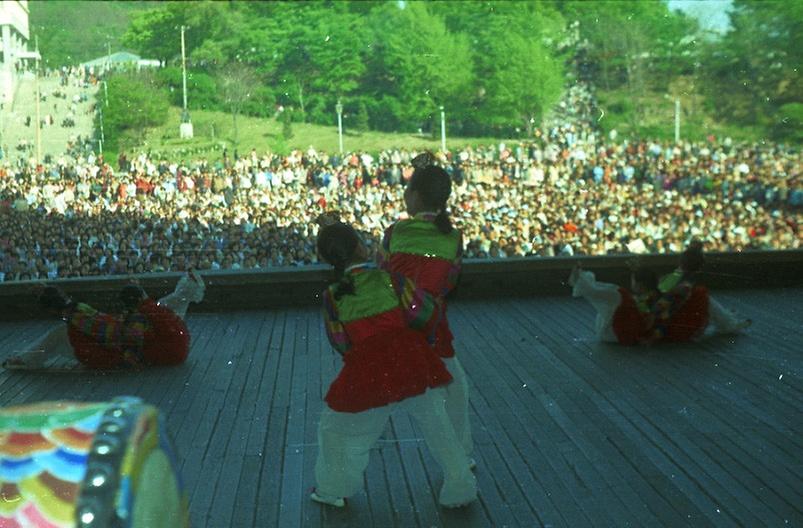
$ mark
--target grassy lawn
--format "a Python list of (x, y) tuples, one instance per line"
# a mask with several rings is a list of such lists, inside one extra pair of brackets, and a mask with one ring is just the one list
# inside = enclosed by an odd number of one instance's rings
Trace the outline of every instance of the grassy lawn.
[[(599, 105), (605, 113), (599, 123), (605, 133), (615, 128), (619, 134), (618, 138), (635, 137), (653, 138), (661, 140), (674, 140), (674, 117), (675, 105), (674, 98), (664, 93), (647, 93), (638, 100), (643, 110), (644, 116), (636, 119), (635, 102), (624, 90), (605, 91), (600, 89), (597, 93)], [(699, 95), (685, 93), (681, 98), (680, 136), (682, 140), (702, 141), (712, 134), (718, 138), (730, 137), (735, 140), (755, 141), (766, 136), (766, 131), (760, 127), (735, 126), (718, 122), (709, 115), (704, 108), (704, 99)]]
[[(196, 110), (191, 113), (195, 137), (190, 140), (179, 139), (180, 108), (171, 106), (166, 124), (147, 131), (142, 142), (136, 145), (126, 140), (127, 150), (147, 149), (172, 159), (206, 157), (212, 160), (220, 159), (224, 147), (232, 153), (235, 141), (232, 116), (224, 112)], [(670, 140), (674, 139), (674, 99), (663, 94), (647, 93), (640, 100), (644, 116), (635, 120), (635, 104), (623, 90), (607, 91), (600, 90), (597, 95), (603, 113), (598, 123), (605, 133), (614, 128), (619, 132), (619, 139), (638, 137)], [(338, 151), (337, 127), (293, 122), (291, 139), (283, 138), (282, 123), (274, 119), (238, 116), (238, 153), (243, 154), (254, 148), (259, 152), (270, 151), (287, 154), (292, 148), (305, 150), (310, 147), (332, 153)], [(754, 141), (766, 136), (762, 128), (739, 127), (716, 122), (704, 111), (701, 97), (687, 97), (682, 100), (681, 139), (702, 142), (710, 133), (719, 138), (729, 136), (735, 140)], [(440, 148), (440, 138), (426, 135), (369, 131), (363, 133), (344, 130), (344, 149), (374, 152), (388, 148), (426, 148), (435, 150)], [(509, 138), (487, 137), (449, 137), (447, 121), (447, 147), (451, 149), (467, 145), (485, 145), (513, 139)], [(109, 152), (110, 156), (116, 157), (117, 152)]]
[[(203, 155), (211, 159), (220, 158), (224, 144), (231, 154), (234, 143), (234, 129), (231, 115), (223, 112), (213, 111), (192, 111), (191, 116), (194, 129), (194, 138), (190, 140), (179, 139), (180, 108), (171, 107), (167, 122), (162, 126), (150, 130), (146, 133), (144, 143), (138, 147), (174, 156), (179, 155)], [(282, 123), (274, 119), (238, 116), (238, 153), (243, 154), (255, 147), (259, 153), (268, 150), (283, 153), (295, 148), (307, 150), (310, 146), (332, 153), (338, 151), (337, 126), (324, 126), (305, 123), (292, 123), (293, 137), (288, 140), (282, 136)], [(374, 152), (387, 148), (395, 147), (439, 149), (441, 139), (423, 135), (371, 131), (363, 133), (344, 131), (344, 150), (363, 150)], [(467, 145), (490, 144), (497, 142), (499, 138), (451, 138), (447, 136), (447, 148)]]

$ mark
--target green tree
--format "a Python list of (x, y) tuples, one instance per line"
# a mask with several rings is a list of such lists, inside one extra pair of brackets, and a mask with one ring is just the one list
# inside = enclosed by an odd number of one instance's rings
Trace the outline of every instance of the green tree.
[(309, 121), (310, 113), (319, 119), (327, 119), (337, 98), (350, 96), (360, 85), (365, 69), (366, 40), (367, 32), (364, 20), (351, 14), (346, 3), (324, 4), (299, 4), (288, 4), (282, 12), (283, 19), (286, 23), (276, 33), (274, 46), (280, 58), (270, 76), (282, 89), (284, 102), (297, 107), (302, 121)]
[(285, 139), (291, 139), (294, 135), (292, 126), (293, 116), (293, 110), (288, 107), (283, 110), (281, 115), (282, 127), (282, 137)]
[[(220, 102), (215, 78), (202, 70), (189, 70), (187, 76), (188, 106), (190, 110), (200, 109), (205, 110), (218, 110), (223, 108)], [(173, 106), (183, 106), (183, 95), (182, 76), (181, 67), (171, 66), (158, 70), (157, 75), (158, 79), (167, 89), (170, 94), (170, 101)]]
[(198, 62), (209, 62), (228, 59), (230, 48), (239, 44), (237, 32), (243, 23), (231, 6), (222, 2), (202, 2), (189, 1), (160, 3), (158, 8), (139, 11), (132, 18), (130, 25), (122, 37), (122, 42), (144, 56), (160, 59), (165, 62), (175, 62), (181, 57), (181, 26), (185, 26), (185, 46), (187, 55), (191, 57), (195, 51), (199, 50)]
[(588, 58), (600, 78), (602, 87), (610, 89), (627, 84), (632, 76), (644, 75), (660, 85), (666, 85), (669, 77), (678, 75), (692, 66), (695, 60), (693, 42), (683, 37), (692, 36), (698, 31), (697, 23), (679, 11), (671, 11), (665, 2), (629, 0), (613, 2), (588, 2), (571, 0), (556, 3), (568, 22), (578, 21), (581, 38), (588, 39)]
[(787, 127), (796, 106), (787, 106), (803, 102), (803, 85), (800, 65), (803, 58), (803, 4), (795, 2), (736, 0), (730, 13), (731, 27), (724, 37), (711, 43), (707, 48), (705, 59), (708, 75), (709, 97), (719, 116), (742, 124), (771, 126), (775, 132), (792, 131)]
[(239, 141), (239, 134), (237, 118), (246, 103), (254, 96), (258, 86), (256, 74), (249, 66), (239, 63), (229, 65), (218, 74), (219, 94), (222, 102), (232, 116), (233, 126), (233, 143), (236, 151)]
[(540, 42), (515, 34), (508, 34), (500, 44), (505, 46), (509, 56), (509, 61), (497, 71), (487, 84), (488, 93), (485, 104), (490, 109), (498, 124), (521, 123), (527, 130), (528, 136), (532, 135), (533, 125), (541, 119), (546, 111), (558, 101), (563, 90), (563, 71), (561, 65)]
[(773, 136), (779, 139), (790, 139), (799, 143), (803, 141), (803, 103), (789, 103), (780, 107), (774, 114), (775, 119), (772, 130)]
[(352, 123), (353, 128), (357, 131), (362, 132), (368, 130), (369, 126), (369, 117), (365, 101), (362, 98), (358, 100), (356, 107), (356, 111), (353, 118)]
[(106, 106), (102, 90), (98, 92), (98, 104), (102, 105), (104, 132), (107, 146), (111, 150), (120, 147), (126, 147), (129, 143), (140, 144), (148, 128), (164, 124), (169, 106), (169, 97), (154, 75), (148, 72), (113, 74), (108, 80), (108, 106)]
[(399, 102), (392, 106), (398, 109), (399, 115), (392, 116), (387, 123), (374, 119), (374, 124), (379, 128), (389, 130), (398, 125), (410, 130), (429, 125), (437, 115), (437, 108), (442, 104), (449, 108), (451, 118), (458, 119), (466, 114), (471, 98), (471, 88), (474, 78), (470, 47), (466, 36), (449, 31), (441, 17), (431, 12), (428, 4), (421, 2), (408, 2), (403, 9), (396, 4), (386, 4), (374, 10), (372, 14), (371, 25), (374, 29), (368, 86), (370, 96), (377, 98), (392, 98)]
[(51, 67), (70, 66), (107, 55), (109, 48), (113, 52), (120, 51), (121, 45), (119, 36), (126, 30), (136, 9), (151, 9), (156, 3), (137, 1), (113, 2), (79, 1), (68, 2), (28, 2), (30, 13), (29, 22), (32, 42), (37, 37), (44, 64)]

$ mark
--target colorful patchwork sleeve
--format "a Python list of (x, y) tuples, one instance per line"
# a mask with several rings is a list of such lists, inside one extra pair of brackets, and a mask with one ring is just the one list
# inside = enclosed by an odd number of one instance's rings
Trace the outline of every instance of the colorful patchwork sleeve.
[(693, 284), (686, 280), (681, 280), (670, 290), (662, 294), (656, 301), (652, 307), (651, 312), (652, 326), (653, 330), (652, 335), (652, 340), (659, 340), (666, 335), (668, 326), (675, 312), (687, 302), (691, 295), (693, 288)]
[(326, 333), (332, 347), (342, 355), (346, 353), (351, 346), (343, 323), (339, 320), (336, 306), (329, 291), (330, 290), (326, 290), (323, 295), (324, 310), (323, 311)]
[(394, 273), (391, 278), (395, 290), (400, 299), (400, 304), (404, 312), (406, 321), (410, 327), (424, 330), (432, 343), (434, 339), (434, 331), (442, 315), (441, 303), (434, 297), (421, 288), (416, 287), (415, 283), (400, 273)]
[(133, 313), (125, 321), (123, 331), (121, 347), (126, 360), (132, 364), (140, 364), (144, 363), (144, 358), (143, 354), (145, 335), (150, 326), (146, 316), (140, 313)]
[(113, 316), (101, 312), (84, 303), (79, 303), (67, 321), (70, 325), (102, 346), (122, 352), (125, 361), (133, 366), (142, 365), (142, 353), (145, 333), (148, 327), (145, 318), (139, 318), (123, 321)]
[(91, 338), (100, 345), (111, 347), (119, 347), (122, 341), (123, 327), (122, 321), (110, 315), (101, 312), (84, 303), (79, 303), (66, 322), (75, 328), (85, 335)]
[(376, 254), (376, 263), (378, 268), (389, 271), (390, 263), (390, 240), (394, 225), (392, 225), (385, 230), (383, 237)]

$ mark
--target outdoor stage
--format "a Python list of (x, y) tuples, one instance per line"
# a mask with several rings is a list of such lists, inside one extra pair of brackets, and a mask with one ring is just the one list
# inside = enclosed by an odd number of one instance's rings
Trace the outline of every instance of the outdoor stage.
[[(471, 417), (475, 436), (479, 501), (461, 512), (439, 509), (435, 496), (441, 477), (409, 417), (398, 415), (372, 454), (364, 489), (343, 512), (321, 507), (308, 499), (316, 453), (316, 429), (324, 391), (341, 361), (328, 345), (317, 306), (190, 314), (187, 319), (194, 339), (189, 360), (183, 367), (114, 375), (37, 375), (0, 371), (0, 405), (60, 399), (106, 400), (121, 394), (138, 395), (165, 412), (183, 462), (182, 472), (190, 498), (193, 527), (311, 527), (326, 526), (403, 527), (602, 526), (798, 526), (803, 524), (803, 389), (802, 376), (803, 288), (793, 288), (714, 291), (718, 300), (755, 321), (745, 335), (713, 338), (697, 344), (634, 349), (598, 344), (592, 339), (592, 307), (567, 295), (484, 299), (458, 298), (450, 310), (457, 352), (471, 380)], [(54, 323), (28, 320), (0, 322), (0, 349), (4, 358)]]

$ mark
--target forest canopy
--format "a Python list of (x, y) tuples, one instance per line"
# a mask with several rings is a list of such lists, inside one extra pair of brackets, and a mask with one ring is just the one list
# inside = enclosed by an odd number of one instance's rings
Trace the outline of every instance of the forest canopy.
[[(383, 131), (435, 130), (440, 106), (447, 109), (451, 133), (466, 135), (501, 135), (530, 130), (558, 100), (563, 90), (576, 79), (589, 80), (615, 102), (622, 119), (637, 122), (647, 116), (657, 96), (674, 92), (699, 97), (703, 104), (696, 110), (733, 125), (758, 127), (775, 137), (799, 140), (803, 110), (800, 68), (803, 2), (734, 0), (730, 13), (731, 28), (722, 35), (703, 31), (696, 20), (659, 1), (592, 2), (569, 0), (525, 2), (503, 1), (457, 1), (221, 2), (101, 3), (129, 5), (101, 9), (120, 33), (107, 37), (146, 58), (160, 59), (166, 66), (157, 76), (173, 105), (180, 103), (180, 26), (185, 26), (190, 75), (189, 108), (227, 111), (226, 70), (235, 64), (245, 67), (256, 82), (241, 110), (245, 115), (270, 116), (278, 106), (292, 109), (293, 120), (330, 125), (338, 99), (358, 126)], [(67, 4), (97, 4), (93, 2), (31, 3), (32, 28), (42, 36), (43, 55), (65, 63), (80, 55), (68, 51), (74, 43), (94, 50), (105, 41), (95, 30), (93, 38), (70, 43), (69, 29), (47, 30)]]

